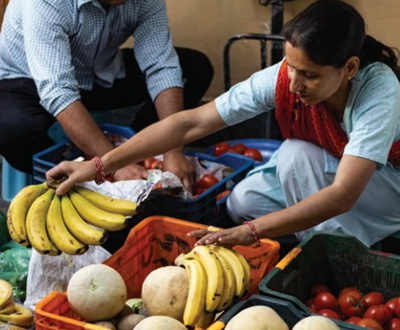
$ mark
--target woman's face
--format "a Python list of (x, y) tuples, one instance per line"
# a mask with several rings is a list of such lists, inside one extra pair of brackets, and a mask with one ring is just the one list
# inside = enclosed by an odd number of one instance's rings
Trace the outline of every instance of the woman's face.
[(346, 66), (342, 68), (338, 68), (331, 66), (324, 66), (318, 65), (311, 61), (305, 52), (299, 48), (292, 46), (289, 42), (285, 42), (285, 48), (286, 58), (288, 65), (288, 73), (290, 81), (290, 91), (297, 94), (301, 101), (307, 105), (317, 104), (338, 97), (343, 89), (343, 87), (348, 85), (348, 73)]

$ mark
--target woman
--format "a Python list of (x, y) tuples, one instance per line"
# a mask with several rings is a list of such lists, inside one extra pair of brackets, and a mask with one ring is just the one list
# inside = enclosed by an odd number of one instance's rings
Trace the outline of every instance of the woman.
[(130, 163), (138, 161), (203, 137), (216, 131), (276, 108), (276, 117), (286, 140), (265, 166), (257, 168), (234, 189), (228, 201), (228, 211), (234, 220), (241, 225), (217, 232), (194, 232), (190, 235), (205, 235), (196, 244), (253, 244), (263, 237), (271, 238), (294, 233), (301, 239), (306, 232), (314, 230), (329, 230), (354, 235), (368, 246), (400, 229), (400, 87), (393, 70), (397, 70), (397, 58), (393, 50), (365, 34), (364, 20), (354, 8), (340, 0), (321, 0), (312, 4), (285, 26), (285, 59), (280, 63), (256, 73), (247, 80), (234, 86), (214, 101), (198, 108), (178, 113), (140, 132), (129, 141), (94, 162), (64, 162), (47, 172), (48, 182), (67, 177), (56, 191), (61, 195), (77, 183), (96, 178), (101, 181), (104, 175)]

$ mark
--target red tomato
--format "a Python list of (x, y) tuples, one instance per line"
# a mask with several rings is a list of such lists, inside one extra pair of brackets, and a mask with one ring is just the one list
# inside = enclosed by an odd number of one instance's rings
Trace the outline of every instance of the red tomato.
[(400, 297), (394, 297), (386, 302), (386, 304), (399, 318), (400, 314)]
[(365, 309), (365, 304), (363, 300), (363, 296), (362, 295), (358, 290), (356, 291), (352, 290), (354, 291), (348, 291), (342, 294), (338, 299), (338, 305), (341, 311), (344, 315), (348, 317), (355, 316), (360, 316), (364, 313)]
[(336, 310), (337, 308), (337, 300), (335, 296), (332, 293), (328, 292), (320, 292), (314, 299), (314, 305), (317, 310), (326, 309)]
[(364, 300), (366, 305), (368, 306), (379, 305), (384, 304), (385, 300), (385, 299), (382, 293), (376, 291), (372, 291), (364, 295)]
[(152, 157), (145, 159), (143, 162), (143, 166), (147, 169), (151, 169), (151, 166), (156, 159), (153, 157)]
[(347, 287), (343, 288), (339, 293), (338, 296), (339, 298), (342, 294), (352, 291), (356, 291), (360, 293), (361, 295), (361, 293), (357, 288), (353, 287)]
[(387, 320), (389, 315), (387, 315), (386, 311), (381, 307), (385, 305), (375, 305), (368, 307), (368, 308), (363, 315), (363, 318), (373, 319), (380, 323), (382, 326)]
[(213, 148), (213, 153), (215, 156), (219, 156), (227, 152), (231, 147), (231, 145), (229, 143), (225, 142), (221, 142), (216, 144), (215, 144)]
[(237, 152), (237, 150), (232, 147), (228, 149), (227, 152), (228, 153), (232, 153), (239, 154), (239, 152)]
[(312, 287), (310, 291), (310, 296), (313, 298), (317, 295), (322, 292), (329, 292), (329, 288), (326, 285), (322, 284), (317, 284)]
[(400, 318), (394, 318), (390, 320), (387, 324), (385, 329), (388, 330), (400, 330)]
[(201, 194), (208, 189), (206, 188), (204, 188), (195, 186), (193, 189), (193, 194), (194, 194), (193, 198), (195, 198)]
[(163, 161), (156, 159), (154, 159), (151, 163), (149, 169), (162, 169), (163, 165)]
[(343, 320), (342, 319), (338, 313), (336, 311), (329, 309), (326, 308), (326, 309), (319, 310), (317, 313), (323, 316), (339, 320)]
[(359, 321), (358, 321), (357, 325), (359, 325), (359, 326), (375, 330), (383, 330), (382, 326), (376, 321), (372, 319), (364, 318)]
[(257, 161), (262, 161), (263, 159), (263, 157), (261, 153), (257, 149), (253, 148), (248, 148), (244, 151), (243, 155), (251, 158)]
[(354, 316), (352, 317), (351, 317), (346, 320), (345, 321), (345, 322), (353, 324), (357, 324), (359, 320), (360, 322), (361, 318), (361, 317)]
[(231, 191), (230, 190), (226, 190), (220, 193), (216, 196), (216, 200), (218, 201), (222, 199), (226, 196), (229, 195)]
[(209, 188), (218, 183), (219, 181), (213, 174), (207, 173), (203, 175), (202, 175), (196, 184), (198, 187), (205, 188)]
[(240, 143), (233, 145), (233, 147), (232, 147), (237, 153), (242, 154), (244, 153), (247, 148), (244, 144)]

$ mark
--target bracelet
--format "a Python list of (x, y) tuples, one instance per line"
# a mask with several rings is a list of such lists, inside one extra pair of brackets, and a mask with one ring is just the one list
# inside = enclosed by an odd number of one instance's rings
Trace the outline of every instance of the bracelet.
[(255, 227), (253, 223), (249, 221), (245, 221), (242, 223), (248, 225), (251, 231), (251, 235), (252, 235), (255, 241), (256, 242), (252, 245), (255, 247), (259, 247), (261, 245), (260, 238), (259, 234), (257, 232)]
[(104, 183), (106, 178), (105, 174), (104, 165), (100, 157), (98, 156), (96, 156), (92, 158), (93, 163), (94, 161), (96, 174), (95, 181), (97, 185)]

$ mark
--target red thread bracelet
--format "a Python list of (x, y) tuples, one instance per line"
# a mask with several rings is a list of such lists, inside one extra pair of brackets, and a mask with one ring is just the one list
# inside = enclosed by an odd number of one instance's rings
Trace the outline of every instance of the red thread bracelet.
[(96, 156), (92, 158), (93, 163), (94, 161), (96, 174), (95, 181), (97, 185), (104, 183), (106, 178), (105, 174), (104, 165), (100, 157), (98, 156)]
[(251, 235), (252, 235), (255, 241), (254, 245), (252, 246), (256, 247), (259, 247), (261, 245), (260, 241), (260, 237), (256, 230), (256, 229), (253, 223), (249, 221), (245, 221), (242, 223), (248, 225), (251, 231)]

